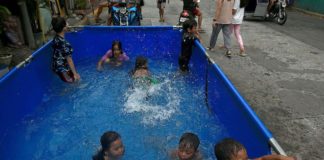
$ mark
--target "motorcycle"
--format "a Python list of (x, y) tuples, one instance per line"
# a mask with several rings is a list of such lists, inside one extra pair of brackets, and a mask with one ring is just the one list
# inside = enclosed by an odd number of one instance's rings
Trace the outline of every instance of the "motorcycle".
[(137, 9), (136, 1), (130, 1), (132, 0), (125, 1), (127, 0), (122, 0), (117, 4), (119, 5), (112, 6), (112, 11), (111, 13), (112, 17), (113, 25), (120, 26), (136, 26), (140, 25), (140, 18), (139, 13)]
[(277, 23), (281, 25), (285, 24), (285, 23), (287, 20), (286, 5), (287, 7), (286, 0), (277, 0), (277, 1), (274, 5), (270, 10), (269, 17), (266, 17), (266, 20), (276, 20)]
[[(178, 26), (182, 26), (183, 23), (188, 20), (195, 20), (196, 16), (192, 13), (192, 11), (185, 9), (180, 13), (180, 14), (178, 22)], [(195, 2), (195, 6), (198, 7), (198, 2), (199, 4), (200, 0), (197, 0), (197, 2)]]
[(272, 20), (270, 21), (276, 20), (277, 23), (281, 25), (285, 24), (285, 23), (287, 20), (287, 11), (286, 13), (287, 1), (289, 0), (277, 0), (270, 10), (270, 13), (268, 17), (266, 14), (267, 12), (268, 0), (249, 0), (247, 5), (245, 8), (244, 19), (251, 19), (258, 18), (266, 20)]
[(178, 22), (178, 26), (182, 26), (184, 22), (188, 20), (192, 20), (196, 18), (195, 17), (191, 12), (187, 10), (183, 10), (180, 14), (179, 21)]

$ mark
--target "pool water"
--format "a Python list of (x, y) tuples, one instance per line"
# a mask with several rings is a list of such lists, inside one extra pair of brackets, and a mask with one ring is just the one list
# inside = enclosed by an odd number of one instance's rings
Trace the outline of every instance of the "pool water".
[(125, 160), (160, 160), (168, 159), (168, 153), (176, 148), (181, 135), (185, 132), (192, 132), (197, 134), (201, 141), (200, 150), (206, 159), (215, 159), (213, 155), (213, 146), (216, 141), (228, 135), (224, 128), (208, 109), (205, 103), (204, 82), (198, 80), (198, 77), (192, 74), (182, 74), (178, 72), (177, 64), (173, 64), (169, 61), (158, 59), (149, 59), (149, 67), (152, 74), (159, 83), (148, 86), (135, 85), (129, 74), (134, 65), (134, 58), (118, 67), (105, 65), (103, 72), (96, 71), (96, 63), (98, 57), (84, 60), (77, 64), (77, 68), (83, 80), (77, 84), (65, 84), (57, 79), (44, 96), (43, 102), (33, 114), (28, 116), (7, 133), (0, 147), (1, 159), (90, 159), (100, 146), (99, 138), (105, 131), (112, 130), (120, 133), (125, 146)]

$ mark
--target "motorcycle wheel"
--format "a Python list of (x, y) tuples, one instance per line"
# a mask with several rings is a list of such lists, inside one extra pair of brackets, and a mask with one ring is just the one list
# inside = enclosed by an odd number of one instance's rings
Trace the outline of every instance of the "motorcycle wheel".
[(285, 10), (283, 12), (282, 10), (281, 17), (279, 14), (277, 18), (277, 23), (280, 25), (284, 25), (287, 20), (287, 14)]

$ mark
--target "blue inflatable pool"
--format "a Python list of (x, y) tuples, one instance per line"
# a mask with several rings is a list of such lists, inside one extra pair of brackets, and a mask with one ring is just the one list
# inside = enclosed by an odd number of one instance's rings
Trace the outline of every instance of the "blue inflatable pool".
[[(148, 150), (140, 155), (143, 159), (156, 159), (165, 153), (158, 150), (166, 150), (162, 146), (176, 147), (179, 136), (186, 131), (191, 131), (197, 133), (201, 139), (203, 152), (214, 160), (212, 147), (216, 142), (225, 137), (231, 137), (243, 143), (246, 147), (251, 158), (271, 153), (271, 147), (280, 153), (284, 153), (271, 134), (235, 88), (217, 64), (211, 60), (202, 45), (197, 40), (190, 66), (191, 72), (187, 75), (178, 75), (177, 61), (181, 46), (181, 29), (170, 26), (164, 27), (83, 27), (66, 35), (66, 39), (71, 43), (74, 49), (73, 59), (82, 78), (81, 84), (71, 85), (62, 83), (51, 70), (51, 58), (52, 52), (50, 42), (41, 47), (27, 59), (0, 79), (0, 145), (0, 159), (89, 159), (99, 145), (99, 137), (106, 130), (116, 130), (121, 133), (126, 147), (126, 159), (138, 159), (132, 154), (138, 154), (142, 150)], [(140, 94), (135, 95), (129, 84), (128, 73), (133, 66), (134, 58), (139, 55), (143, 55), (148, 58), (152, 73), (157, 75), (159, 86), (149, 92), (149, 101), (146, 97), (144, 102), (137, 101)], [(96, 62), (111, 46), (112, 41), (117, 39), (122, 41), (124, 50), (131, 60), (119, 68), (107, 67), (100, 73), (96, 71)]]

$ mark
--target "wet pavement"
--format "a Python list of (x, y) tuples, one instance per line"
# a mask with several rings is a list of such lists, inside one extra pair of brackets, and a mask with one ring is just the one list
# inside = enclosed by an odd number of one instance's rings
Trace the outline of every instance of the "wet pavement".
[[(248, 56), (244, 57), (238, 56), (239, 48), (233, 37), (233, 52), (235, 55), (230, 59), (224, 56), (224, 51), (220, 49), (209, 53), (214, 60), (223, 70), (239, 91), (270, 130), (288, 154), (296, 156), (304, 160), (324, 160), (324, 154), (322, 150), (324, 146), (324, 47), (323, 43), (324, 39), (324, 19), (308, 15), (298, 12), (290, 10), (288, 13), (288, 21), (283, 27), (275, 23), (260, 21), (244, 21), (241, 30)], [(166, 5), (166, 21), (163, 23), (158, 22), (159, 18), (158, 11), (155, 0), (146, 0), (143, 9), (143, 25), (176, 25), (179, 14), (182, 8), (182, 3), (180, 0), (172, 1)], [(215, 5), (215, 0), (203, 0), (200, 5), (204, 15), (203, 28), (207, 31), (201, 35), (203, 44), (207, 47), (211, 33), (211, 24), (214, 13)], [(100, 25), (104, 25), (107, 17), (107, 9), (105, 8), (100, 16), (103, 20)], [(94, 24), (91, 14), (82, 24)], [(221, 33), (216, 45), (224, 44)]]

